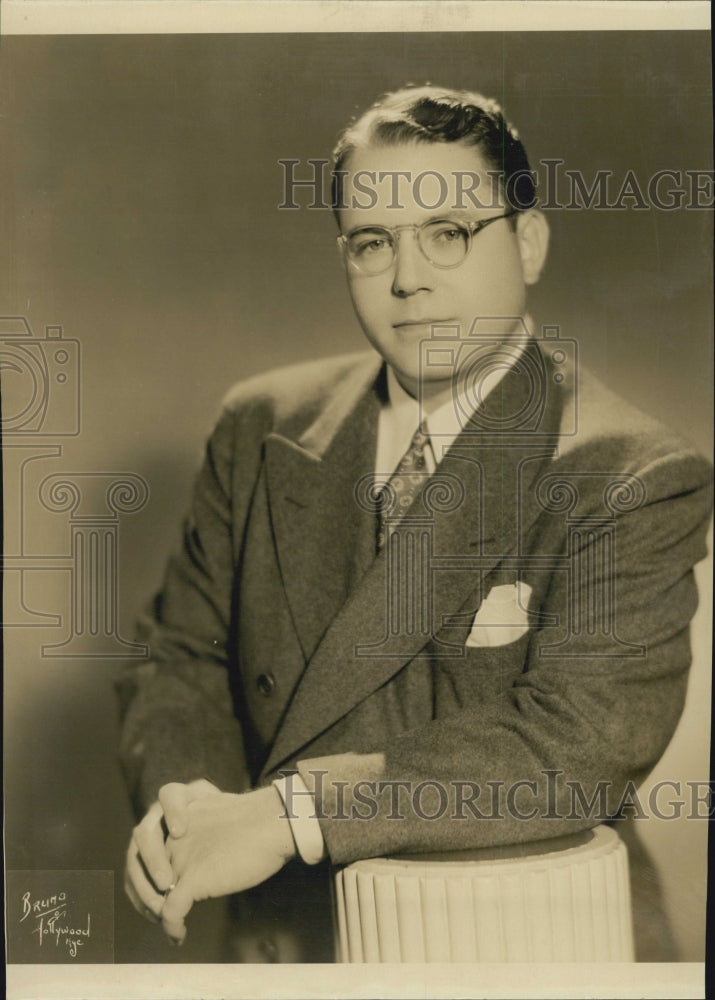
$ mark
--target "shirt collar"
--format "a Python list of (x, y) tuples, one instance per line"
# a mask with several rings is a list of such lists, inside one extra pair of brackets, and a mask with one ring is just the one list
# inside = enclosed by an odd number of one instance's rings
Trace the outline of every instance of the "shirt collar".
[[(437, 464), (462, 430), (465, 414), (471, 414), (475, 408), (475, 401), (463, 387), (458, 390), (456, 400), (450, 396), (430, 411), (428, 402), (422, 408), (419, 402), (405, 391), (398, 381), (393, 369), (387, 365), (387, 388), (388, 402), (384, 405), (390, 410), (392, 426), (399, 429), (400, 440), (405, 436), (407, 446), (421, 420), (425, 421)], [(501, 381), (506, 373), (520, 358), (530, 338), (526, 337), (514, 352), (511, 364), (496, 368), (487, 375), (482, 382), (480, 396), (482, 402)], [(531, 328), (531, 323), (527, 321), (527, 326)]]

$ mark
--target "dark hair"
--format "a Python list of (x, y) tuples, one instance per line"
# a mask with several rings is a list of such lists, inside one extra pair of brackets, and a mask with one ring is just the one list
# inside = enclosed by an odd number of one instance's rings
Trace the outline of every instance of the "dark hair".
[(412, 141), (428, 143), (454, 143), (477, 147), (490, 168), (499, 172), (501, 190), (508, 205), (517, 211), (529, 209), (536, 203), (535, 175), (531, 172), (526, 152), (515, 129), (506, 120), (498, 103), (476, 92), (456, 90), (428, 85), (420, 87), (408, 86), (384, 95), (342, 132), (333, 151), (332, 191), (334, 211), (342, 204), (342, 177), (340, 173), (352, 152), (371, 143), (394, 145)]

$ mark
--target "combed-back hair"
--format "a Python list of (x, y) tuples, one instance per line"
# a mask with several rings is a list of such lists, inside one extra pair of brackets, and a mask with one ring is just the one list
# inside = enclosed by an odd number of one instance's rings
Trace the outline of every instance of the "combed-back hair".
[(342, 173), (351, 153), (370, 144), (395, 145), (407, 142), (440, 143), (457, 143), (478, 148), (488, 168), (499, 173), (501, 192), (509, 206), (518, 211), (532, 207), (536, 202), (536, 180), (530, 169), (527, 154), (515, 128), (506, 120), (499, 103), (476, 92), (425, 85), (420, 87), (408, 86), (384, 95), (343, 130), (333, 151), (332, 193), (334, 211), (342, 204)]

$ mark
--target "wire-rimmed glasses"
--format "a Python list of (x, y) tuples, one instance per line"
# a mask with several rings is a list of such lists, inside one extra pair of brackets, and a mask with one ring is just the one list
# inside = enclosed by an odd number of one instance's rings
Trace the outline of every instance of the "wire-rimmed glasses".
[(459, 266), (466, 258), (470, 251), (474, 235), (493, 223), (517, 214), (515, 209), (503, 214), (478, 221), (466, 221), (450, 219), (429, 220), (421, 224), (410, 224), (393, 227), (373, 226), (361, 226), (338, 236), (337, 240), (351, 262), (362, 272), (369, 275), (377, 275), (389, 269), (395, 260), (397, 243), (401, 231), (410, 230), (415, 232), (418, 245), (423, 255), (433, 266), (441, 268), (453, 268)]

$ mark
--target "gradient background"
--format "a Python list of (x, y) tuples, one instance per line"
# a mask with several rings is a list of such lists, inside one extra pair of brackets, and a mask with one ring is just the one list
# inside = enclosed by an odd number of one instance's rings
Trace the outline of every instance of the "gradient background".
[[(533, 163), (555, 156), (590, 179), (598, 168), (614, 171), (616, 192), (628, 168), (645, 184), (655, 170), (706, 170), (712, 167), (710, 40), (706, 32), (600, 33), (363, 34), (3, 37), (0, 48), (0, 216), (2, 227), (0, 316), (25, 315), (37, 338), (52, 324), (81, 342), (82, 427), (75, 438), (37, 437), (37, 443), (62, 443), (62, 457), (39, 459), (23, 493), (5, 447), (6, 549), (15, 552), (21, 511), (34, 554), (51, 555), (68, 552), (68, 518), (40, 509), (34, 487), (41, 476), (64, 471), (135, 472), (150, 484), (150, 503), (141, 511), (120, 523), (120, 631), (128, 639), (138, 610), (158, 585), (190, 491), (191, 480), (220, 398), (234, 381), (275, 365), (358, 349), (363, 341), (345, 291), (330, 211), (277, 211), (282, 195), (281, 158), (326, 158), (343, 123), (388, 88), (427, 81), (481, 90), (500, 99), (519, 130)], [(582, 360), (640, 407), (663, 418), (709, 455), (711, 448), (711, 212), (653, 211), (549, 212), (553, 238), (549, 264), (530, 304), (536, 319), (578, 340)], [(68, 629), (60, 626), (6, 630), (6, 867), (117, 871), (115, 959), (124, 962), (212, 961), (220, 931), (221, 907), (203, 903), (192, 914), (187, 945), (179, 953), (131, 910), (121, 891), (123, 856), (132, 820), (116, 762), (117, 717), (112, 688), (119, 660), (45, 659), (41, 645), (62, 640)], [(682, 960), (702, 960), (704, 943), (706, 824), (650, 821), (645, 836), (659, 862)], [(708, 593), (698, 614), (693, 681), (682, 726), (653, 779), (704, 780), (708, 776), (709, 702)], [(34, 610), (68, 616), (68, 573), (32, 573), (24, 599)], [(17, 588), (17, 574), (7, 573), (6, 597)]]

